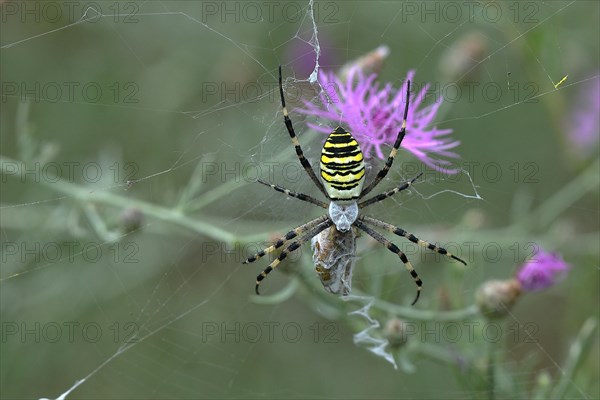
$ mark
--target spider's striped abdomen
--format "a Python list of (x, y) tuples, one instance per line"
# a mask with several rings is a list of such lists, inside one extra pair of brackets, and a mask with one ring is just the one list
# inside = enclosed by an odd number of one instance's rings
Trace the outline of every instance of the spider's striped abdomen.
[(332, 200), (357, 200), (363, 187), (365, 172), (365, 166), (362, 152), (358, 143), (350, 133), (338, 126), (328, 137), (323, 147), (320, 162), (321, 176), (326, 190)]

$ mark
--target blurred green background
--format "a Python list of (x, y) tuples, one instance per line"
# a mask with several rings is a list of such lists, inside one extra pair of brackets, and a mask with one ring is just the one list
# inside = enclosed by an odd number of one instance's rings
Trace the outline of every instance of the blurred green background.
[[(453, 364), (420, 354), (410, 357), (415, 373), (399, 370), (352, 342), (362, 322), (333, 312), (339, 305), (317, 285), (308, 244), (262, 284), (262, 301), (253, 296), (254, 280), (267, 263), (240, 264), (255, 248), (320, 213), (317, 209), (251, 182), (257, 176), (317, 197), (318, 192), (300, 170), (283, 123), (276, 88), (277, 66), (282, 63), (291, 116), (308, 158), (315, 164), (324, 138), (306, 128), (308, 118), (293, 111), (300, 99), (313, 100), (320, 87), (309, 83), (318, 38), (321, 68), (336, 69), (384, 44), (391, 49), (377, 80), (399, 87), (408, 70), (416, 69), (416, 84), (432, 83), (432, 94), (446, 98), (434, 124), (451, 130), (459, 141), (457, 165), (472, 172), (449, 178), (429, 171), (413, 191), (375, 206), (369, 213), (436, 243), (454, 243), (470, 261), (467, 269), (415, 250), (411, 258), (426, 286), (416, 310), (451, 310), (470, 306), (477, 287), (487, 279), (511, 277), (535, 244), (561, 254), (573, 267), (564, 281), (550, 290), (524, 296), (501, 325), (503, 332), (496, 348), (501, 368), (514, 372), (504, 377), (526, 393), (548, 378), (551, 387), (570, 370), (564, 395), (570, 398), (598, 398), (598, 331), (572, 369), (567, 364), (569, 349), (586, 319), (598, 315), (599, 276), (598, 139), (599, 33), (598, 2), (476, 2), (472, 8), (460, 2), (314, 2), (311, 16), (308, 2), (8, 2), (2, 2), (1, 221), (1, 389), (3, 398), (56, 398), (91, 373), (69, 398), (286, 398), (478, 398), (487, 396), (460, 360), (469, 347), (428, 338), (457, 356)], [(409, 306), (415, 285), (391, 253), (362, 238), (353, 288), (395, 304)], [(411, 176), (416, 160), (403, 150), (381, 191)], [(526, 325), (534, 326), (535, 344), (514, 335)], [(498, 256), (482, 251), (490, 242), (502, 249)], [(383, 324), (391, 315), (379, 310), (372, 315)], [(374, 170), (383, 162), (371, 157)], [(465, 249), (476, 242), (472, 257)], [(592, 136), (577, 138), (586, 128)]]

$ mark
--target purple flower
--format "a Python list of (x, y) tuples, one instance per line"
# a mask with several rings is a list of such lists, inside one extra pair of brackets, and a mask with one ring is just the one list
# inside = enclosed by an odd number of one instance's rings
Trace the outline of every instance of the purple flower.
[(574, 148), (579, 154), (584, 156), (588, 155), (596, 149), (600, 136), (600, 79), (596, 78), (582, 88), (575, 102), (568, 124), (566, 131), (569, 132), (570, 140)]
[(570, 266), (562, 258), (559, 254), (547, 252), (543, 249), (539, 249), (538, 253), (531, 259), (524, 263), (517, 275), (517, 279), (521, 285), (522, 289), (529, 292), (542, 290), (554, 285), (559, 280), (563, 278)]
[[(320, 95), (321, 104), (327, 105), (325, 109), (314, 103), (305, 101), (305, 108), (298, 111), (307, 115), (312, 115), (329, 120), (334, 125), (338, 124), (348, 128), (359, 142), (367, 158), (373, 151), (380, 160), (387, 158), (389, 150), (385, 150), (383, 145), (393, 145), (402, 124), (406, 92), (406, 80), (413, 80), (414, 71), (409, 72), (404, 83), (400, 89), (393, 89), (391, 82), (381, 86), (376, 81), (377, 74), (364, 75), (360, 68), (352, 68), (344, 81), (335, 76), (333, 72), (326, 73), (321, 70), (319, 74), (319, 81), (324, 90)], [(409, 108), (406, 135), (401, 146), (413, 154), (428, 166), (449, 173), (455, 173), (459, 171), (451, 167), (452, 161), (443, 158), (458, 158), (458, 154), (448, 151), (461, 143), (446, 136), (452, 133), (452, 129), (440, 129), (430, 126), (441, 104), (441, 98), (431, 105), (421, 106), (430, 85), (425, 85), (416, 95), (412, 95)], [(308, 125), (317, 131), (329, 134), (336, 126), (323, 126), (309, 123)]]

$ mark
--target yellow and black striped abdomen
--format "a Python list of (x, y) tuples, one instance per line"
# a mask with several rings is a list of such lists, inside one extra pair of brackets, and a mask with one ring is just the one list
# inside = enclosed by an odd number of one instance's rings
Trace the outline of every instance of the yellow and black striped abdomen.
[(320, 162), (321, 176), (326, 190), (332, 200), (356, 200), (360, 195), (364, 181), (365, 171), (365, 166), (362, 152), (358, 143), (351, 134), (338, 126), (328, 137), (323, 147)]

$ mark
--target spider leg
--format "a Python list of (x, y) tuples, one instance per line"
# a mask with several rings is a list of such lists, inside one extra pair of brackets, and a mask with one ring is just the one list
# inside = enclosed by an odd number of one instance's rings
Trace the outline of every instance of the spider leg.
[(408, 271), (414, 280), (417, 287), (417, 294), (414, 300), (410, 305), (414, 305), (419, 299), (422, 286), (422, 282), (417, 273), (414, 269), (412, 265), (403, 252), (393, 243), (384, 237), (379, 233), (375, 231), (367, 226), (358, 218), (354, 223), (355, 226), (363, 231), (383, 245), (394, 254), (398, 255), (401, 260)]
[(387, 174), (393, 163), (395, 157), (399, 148), (404, 137), (406, 132), (407, 118), (409, 106), (410, 98), (410, 81), (407, 81), (407, 87), (406, 102), (402, 124), (396, 140), (384, 167), (380, 170), (375, 178), (367, 187), (363, 189), (359, 197), (361, 198), (370, 192)]
[(325, 197), (329, 199), (329, 197), (322, 184), (316, 175), (309, 161), (305, 157), (293, 127), (291, 119), (289, 118), (284, 96), (282, 80), (282, 70), (280, 64), (279, 69), (279, 87), (284, 119), (285, 124), (291, 138), (292, 143), (295, 147), (296, 153), (301, 164), (313, 182), (325, 196)]
[(268, 186), (277, 191), (285, 194), (291, 197), (297, 198), (300, 200), (305, 201), (326, 209), (329, 208), (327, 204), (310, 196), (300, 193), (295, 192), (284, 188), (278, 185), (269, 183), (258, 179), (257, 181), (262, 184)]
[(362, 220), (367, 223), (372, 225), (383, 229), (396, 235), (404, 237), (410, 241), (422, 247), (433, 251), (451, 258), (460, 262), (467, 265), (465, 261), (453, 255), (443, 248), (437, 246), (426, 241), (421, 240), (412, 234), (407, 232), (401, 228), (397, 227), (385, 222), (366, 216), (361, 216)]
[(292, 239), (298, 236), (303, 234), (310, 229), (319, 224), (322, 223), (328, 219), (328, 214), (320, 217), (306, 223), (290, 231), (280, 238), (272, 245), (260, 251), (247, 259), (248, 260), (243, 261), (243, 264), (249, 264), (274, 251), (282, 246), (287, 242)]
[(412, 185), (423, 173), (421, 171), (417, 176), (392, 190), (378, 195), (373, 197), (358, 204), (359, 208), (363, 208), (383, 200), (397, 193), (406, 189)]
[(321, 223), (299, 239), (293, 242), (287, 246), (277, 258), (270, 263), (268, 267), (263, 270), (256, 278), (256, 284), (255, 291), (258, 296), (259, 293), (259, 286), (261, 282), (273, 269), (277, 267), (281, 261), (285, 259), (289, 253), (297, 249), (304, 243), (322, 231), (333, 225), (333, 221), (329, 219)]

